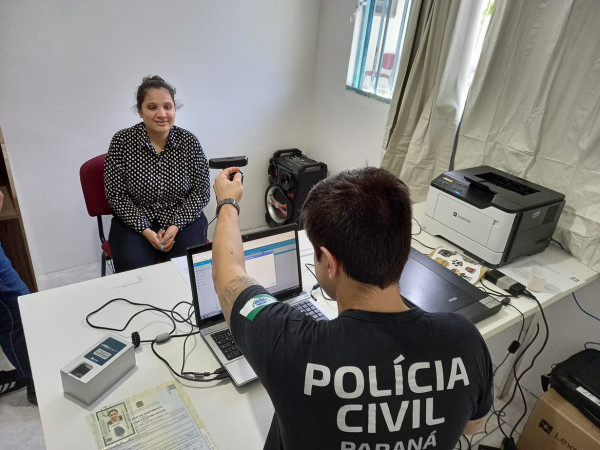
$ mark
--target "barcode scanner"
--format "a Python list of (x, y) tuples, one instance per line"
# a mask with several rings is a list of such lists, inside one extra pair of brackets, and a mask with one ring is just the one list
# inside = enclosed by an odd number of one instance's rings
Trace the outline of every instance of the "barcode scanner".
[[(231, 157), (213, 158), (209, 159), (209, 169), (220, 169), (222, 170), (231, 167), (245, 167), (248, 163), (248, 156), (235, 156)], [(230, 181), (234, 181), (233, 180), (235, 173), (234, 173), (229, 176)], [(242, 174), (242, 184), (243, 182), (243, 174), (240, 169), (240, 173)]]

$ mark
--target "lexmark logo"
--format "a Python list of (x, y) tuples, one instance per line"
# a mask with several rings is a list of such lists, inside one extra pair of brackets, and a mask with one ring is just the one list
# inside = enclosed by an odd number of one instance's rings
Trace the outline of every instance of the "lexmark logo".
[(460, 215), (456, 212), (453, 212), (453, 216), (468, 223), (471, 223), (471, 220), (465, 217)]
[(553, 426), (543, 419), (541, 419), (539, 426), (542, 430), (548, 434), (549, 434), (552, 432)]
[[(567, 449), (572, 450), (577, 450), (577, 448), (571, 444), (564, 438), (560, 436), (558, 432), (556, 432), (553, 437), (557, 441), (563, 446)], [(544, 432), (551, 436), (554, 427), (550, 423), (543, 419), (540, 420), (539, 426)]]

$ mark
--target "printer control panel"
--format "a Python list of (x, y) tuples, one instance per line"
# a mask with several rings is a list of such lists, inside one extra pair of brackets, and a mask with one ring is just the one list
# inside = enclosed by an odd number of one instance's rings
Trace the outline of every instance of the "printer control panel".
[(432, 181), (431, 185), (478, 208), (484, 208), (490, 205), (494, 200), (495, 192), (486, 185), (473, 179), (466, 179), (456, 178), (446, 173), (439, 176)]
[(431, 184), (440, 188), (445, 191), (454, 193), (455, 195), (460, 196), (465, 192), (469, 185), (468, 183), (450, 177), (443, 174), (434, 179)]

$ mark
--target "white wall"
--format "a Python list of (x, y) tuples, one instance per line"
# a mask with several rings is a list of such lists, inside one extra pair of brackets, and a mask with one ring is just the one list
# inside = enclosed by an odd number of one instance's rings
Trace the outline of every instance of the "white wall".
[(346, 89), (346, 79), (354, 24), (350, 22), (350, 17), (356, 7), (356, 0), (323, 0), (321, 4), (313, 88), (314, 106), (310, 127), (311, 139), (306, 151), (313, 158), (327, 163), (331, 174), (345, 169), (361, 167), (366, 165), (379, 166), (381, 157), (381, 149), (389, 104), (363, 96)]
[[(268, 159), (276, 149), (294, 147), (309, 148), (312, 82), (320, 0), (201, 1), (111, 0), (96, 2), (73, 0), (22, 0), (0, 2), (0, 122), (10, 154), (14, 176), (36, 275), (91, 263), (100, 259), (95, 220), (86, 215), (78, 175), (79, 167), (86, 160), (106, 151), (113, 133), (140, 121), (131, 109), (135, 102), (135, 90), (144, 75), (159, 74), (176, 87), (184, 108), (177, 113), (176, 123), (198, 135), (207, 157), (247, 154), (250, 164), (245, 170), (245, 196), (242, 226), (248, 228), (264, 225), (264, 192), (266, 188)], [(213, 217), (214, 201), (206, 209), (209, 220)]]

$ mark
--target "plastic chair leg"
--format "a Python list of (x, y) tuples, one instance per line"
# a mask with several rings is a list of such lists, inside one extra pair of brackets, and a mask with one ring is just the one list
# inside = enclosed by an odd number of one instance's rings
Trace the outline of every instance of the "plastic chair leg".
[(106, 257), (106, 255), (103, 251), (101, 259), (101, 275), (103, 278), (106, 274), (106, 266), (107, 262)]

